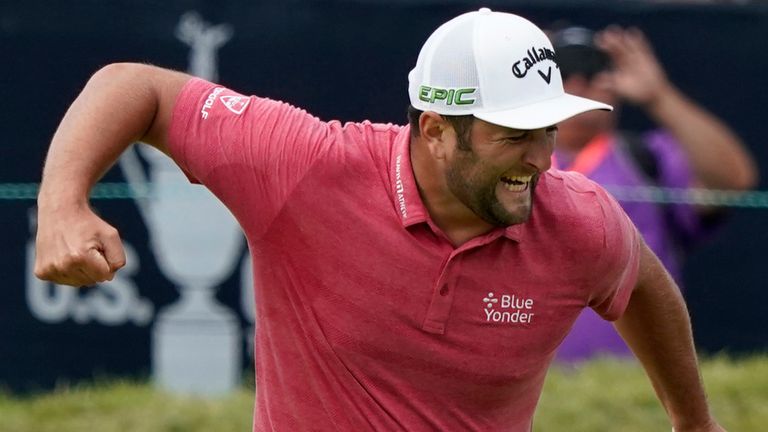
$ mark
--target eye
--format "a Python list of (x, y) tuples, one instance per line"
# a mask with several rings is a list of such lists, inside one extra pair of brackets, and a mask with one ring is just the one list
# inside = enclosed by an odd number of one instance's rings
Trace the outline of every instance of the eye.
[(527, 138), (528, 134), (529, 133), (525, 132), (518, 135), (508, 136), (504, 137), (502, 141), (506, 144), (514, 144), (519, 143), (523, 141)]
[(558, 126), (556, 125), (554, 125), (547, 128), (546, 127), (546, 132), (549, 134), (556, 133), (558, 130)]

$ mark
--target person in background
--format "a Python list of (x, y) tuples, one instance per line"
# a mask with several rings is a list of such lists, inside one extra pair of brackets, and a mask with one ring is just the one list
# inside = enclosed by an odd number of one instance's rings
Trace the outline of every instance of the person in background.
[[(639, 29), (611, 26), (597, 33), (582, 27), (570, 27), (550, 32), (566, 92), (604, 102), (617, 107), (624, 101), (641, 108), (659, 128), (640, 134), (618, 130), (618, 111), (592, 111), (560, 122), (553, 163), (560, 169), (577, 171), (608, 188), (654, 186), (673, 188), (700, 188), (734, 190), (745, 190), (756, 186), (758, 174), (752, 157), (735, 133), (722, 121), (692, 101), (670, 81), (643, 33)], [(686, 253), (722, 220), (723, 209), (711, 206), (619, 201), (647, 243), (680, 286), (682, 261)], [(630, 350), (611, 325), (586, 308), (560, 348), (557, 357), (559, 361), (576, 362), (598, 355), (630, 356)]]

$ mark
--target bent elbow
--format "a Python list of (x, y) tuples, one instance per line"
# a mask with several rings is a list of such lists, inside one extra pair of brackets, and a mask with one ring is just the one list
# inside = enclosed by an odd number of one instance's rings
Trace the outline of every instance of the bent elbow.
[(118, 62), (105, 65), (95, 72), (91, 77), (89, 81), (89, 85), (103, 85), (114, 86), (119, 83), (123, 83), (135, 87), (139, 87), (138, 83), (148, 77), (152, 67), (145, 64), (125, 62)]
[(92, 78), (110, 77), (114, 77), (116, 75), (133, 74), (138, 67), (139, 69), (142, 65), (137, 63), (123, 62), (114, 62), (101, 67), (100, 69), (95, 72)]

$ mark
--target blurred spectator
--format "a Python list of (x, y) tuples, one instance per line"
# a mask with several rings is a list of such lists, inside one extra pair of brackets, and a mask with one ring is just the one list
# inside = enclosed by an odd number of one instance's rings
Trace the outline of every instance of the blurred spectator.
[[(594, 111), (566, 120), (559, 125), (555, 163), (559, 168), (578, 171), (606, 186), (654, 186), (680, 188), (693, 187), (740, 190), (754, 188), (758, 175), (753, 160), (737, 136), (720, 120), (690, 100), (670, 82), (641, 30), (612, 26), (598, 33), (579, 27), (571, 27), (550, 33), (567, 92), (608, 103), (616, 108), (614, 112)], [(722, 219), (723, 208), (683, 205), (665, 205), (647, 202), (621, 202), (622, 206), (636, 225), (651, 248), (656, 253), (679, 284), (681, 280), (681, 261), (684, 255)], [(613, 328), (587, 307), (579, 318), (558, 352), (558, 360), (576, 361), (600, 354), (627, 356), (631, 353)], [(617, 130), (617, 114), (623, 101), (640, 107), (660, 128), (640, 134)]]

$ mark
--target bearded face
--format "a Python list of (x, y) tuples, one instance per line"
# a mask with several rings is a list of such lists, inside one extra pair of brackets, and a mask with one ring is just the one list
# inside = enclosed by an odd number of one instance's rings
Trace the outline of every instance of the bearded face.
[(553, 127), (534, 130), (515, 130), (494, 125), (480, 120), (476, 120), (469, 135), (470, 139), (457, 134), (456, 148), (447, 162), (445, 173), (447, 185), (454, 196), (484, 221), (495, 226), (503, 227), (526, 222), (531, 215), (534, 190), (541, 172), (549, 168), (551, 155), (555, 140), (557, 128)]

